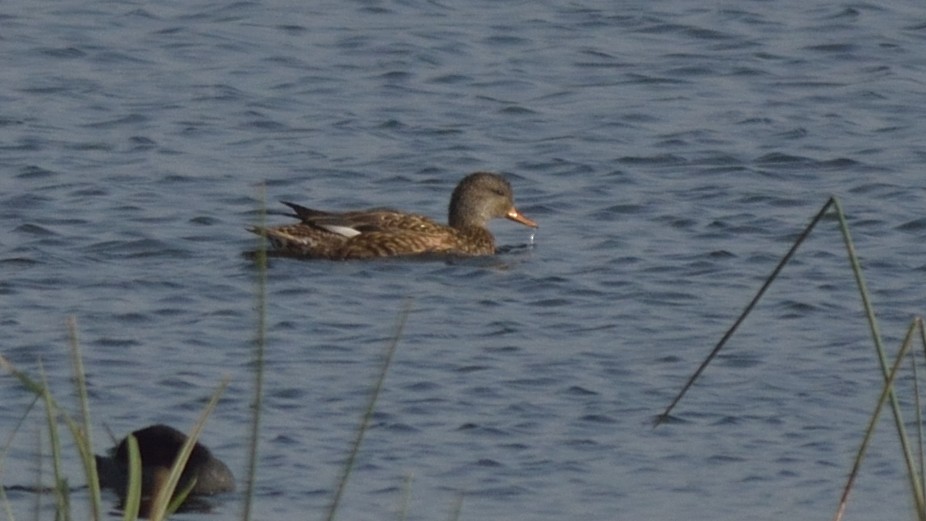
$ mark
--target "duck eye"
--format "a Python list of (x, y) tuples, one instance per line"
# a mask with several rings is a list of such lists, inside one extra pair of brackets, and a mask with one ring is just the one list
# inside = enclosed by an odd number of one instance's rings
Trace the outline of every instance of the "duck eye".
[(505, 195), (505, 192), (501, 189), (497, 188), (493, 190), (496, 195), (503, 196)]

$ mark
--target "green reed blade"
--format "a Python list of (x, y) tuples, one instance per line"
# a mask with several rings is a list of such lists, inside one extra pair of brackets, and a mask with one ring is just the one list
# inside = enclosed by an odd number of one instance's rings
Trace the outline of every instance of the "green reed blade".
[(141, 468), (142, 464), (137, 439), (133, 434), (129, 434), (126, 438), (128, 453), (128, 467), (129, 471), (126, 495), (123, 506), (123, 521), (133, 521), (138, 519), (141, 502), (142, 475)]
[[(917, 442), (917, 461), (919, 465), (918, 475), (920, 479), (921, 486), (923, 486), (923, 479), (926, 468), (924, 460), (924, 430), (919, 383), (917, 359), (915, 351), (911, 350), (910, 357), (913, 376), (913, 393)], [(918, 318), (913, 320), (915, 324), (920, 324), (921, 320)]]
[[(919, 433), (920, 465), (920, 477), (923, 494), (926, 498), (926, 455), (924, 455), (924, 436), (923, 423), (922, 410), (920, 406), (919, 392), (917, 392), (916, 410), (917, 414), (917, 424)], [(924, 326), (924, 321), (922, 317), (916, 317), (917, 324), (920, 334), (920, 342), (926, 355), (926, 326)]]
[[(856, 251), (849, 230), (845, 215), (838, 201), (834, 197), (835, 208), (852, 269), (858, 287), (878, 359), (885, 381), (888, 379), (889, 368), (878, 324)], [(898, 400), (891, 386), (887, 391), (896, 427), (908, 473), (916, 506), (918, 512), (926, 511), (926, 502), (923, 495), (906, 432)]]
[[(890, 367), (875, 409), (871, 416), (861, 445), (858, 451), (838, 505), (833, 521), (840, 521), (843, 517), (849, 494), (857, 476), (863, 459), (866, 453), (882, 410), (889, 396), (893, 395), (893, 383), (896, 376), (906, 354), (912, 345), (914, 329), (916, 325), (914, 321), (909, 328), (892, 367)], [(922, 521), (924, 516), (920, 513), (920, 520)], [(917, 484), (916, 491), (919, 488)]]
[(462, 511), (462, 507), (464, 498), (464, 493), (460, 492), (457, 496), (452, 508), (449, 519), (451, 521), (458, 521), (460, 517)]
[(35, 485), (36, 489), (43, 492), (35, 494), (34, 515), (34, 520), (39, 521), (42, 504), (41, 500), (42, 500), (45, 491), (42, 485), (43, 467), (44, 455), (41, 428), (37, 428), (35, 437), (36, 445), (36, 456), (37, 462), (35, 479), (36, 477)]
[(406, 521), (408, 516), (409, 506), (411, 500), (411, 496), (413, 477), (413, 473), (407, 474), (403, 484), (403, 490), (401, 503), (397, 511), (398, 515), (398, 521)]
[(798, 237), (788, 251), (782, 258), (762, 285), (753, 298), (699, 366), (665, 410), (655, 419), (654, 426), (655, 428), (668, 419), (670, 413), (705, 369), (736, 331), (789, 261), (817, 224), (835, 202), (835, 198), (830, 198), (819, 211)]
[(194, 446), (199, 438), (207, 420), (217, 405), (220, 398), (229, 383), (227, 377), (220, 384), (212, 396), (209, 402), (202, 412), (176, 458), (170, 472), (167, 482), (161, 489), (157, 491), (151, 505), (149, 516), (149, 521), (160, 521), (166, 518), (170, 512), (169, 507), (178, 483)]
[(178, 491), (170, 501), (167, 507), (166, 512), (170, 515), (178, 511), (178, 510), (185, 501), (195, 487), (198, 481), (198, 478), (194, 478), (187, 483), (184, 488)]
[(406, 299), (404, 308), (400, 314), (395, 333), (388, 348), (376, 383), (373, 388), (356, 436), (352, 444), (350, 452), (341, 475), (338, 481), (336, 490), (326, 516), (327, 521), (333, 521), (354, 465), (355, 460), (376, 405), (400, 338), (411, 309), (412, 299)]
[(53, 472), (55, 485), (56, 511), (56, 520), (70, 519), (69, 502), (69, 488), (66, 479), (63, 475), (61, 463), (61, 449), (60, 438), (57, 425), (57, 419), (59, 415), (59, 408), (48, 390), (44, 370), (40, 360), (39, 369), (42, 379), (41, 389), (46, 409), (46, 418), (49, 429), (50, 443), (52, 451)]
[(256, 476), (257, 458), (261, 415), (263, 398), (264, 358), (266, 343), (266, 328), (267, 302), (266, 295), (268, 263), (267, 258), (267, 241), (265, 236), (266, 212), (266, 183), (260, 183), (260, 205), (258, 223), (257, 228), (262, 231), (258, 238), (258, 247), (255, 260), (257, 267), (257, 328), (254, 346), (254, 360), (255, 364), (254, 385), (254, 399), (252, 405), (252, 415), (249, 436), (247, 466), (245, 479), (244, 502), (242, 509), (242, 521), (249, 521), (253, 506), (254, 486)]
[(84, 467), (90, 498), (91, 519), (98, 520), (102, 519), (102, 504), (101, 493), (93, 450), (91, 422), (85, 372), (78, 339), (76, 317), (70, 316), (67, 321), (70, 349), (76, 389), (80, 406), (82, 425), (70, 425)]

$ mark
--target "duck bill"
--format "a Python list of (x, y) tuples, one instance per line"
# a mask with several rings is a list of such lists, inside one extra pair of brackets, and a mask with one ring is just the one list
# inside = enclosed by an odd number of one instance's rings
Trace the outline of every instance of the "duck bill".
[(506, 214), (506, 218), (511, 220), (533, 228), (537, 228), (538, 224), (534, 221), (528, 218), (519, 212), (516, 208), (512, 207)]

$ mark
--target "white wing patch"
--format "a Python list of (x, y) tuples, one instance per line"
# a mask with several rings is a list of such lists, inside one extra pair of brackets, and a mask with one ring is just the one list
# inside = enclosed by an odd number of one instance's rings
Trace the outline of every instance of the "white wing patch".
[(320, 226), (331, 232), (348, 238), (353, 237), (360, 234), (361, 232), (355, 229), (348, 226), (330, 225), (332, 224), (325, 224)]

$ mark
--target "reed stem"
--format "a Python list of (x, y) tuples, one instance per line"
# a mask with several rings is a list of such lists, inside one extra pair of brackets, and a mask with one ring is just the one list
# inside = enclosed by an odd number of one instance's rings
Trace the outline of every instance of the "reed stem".
[(260, 183), (260, 208), (257, 229), (262, 230), (258, 238), (259, 244), (255, 259), (257, 266), (257, 328), (254, 346), (254, 364), (255, 368), (254, 383), (254, 399), (252, 405), (252, 418), (249, 435), (248, 455), (245, 484), (244, 503), (242, 510), (242, 521), (249, 521), (253, 506), (254, 486), (256, 476), (257, 458), (263, 394), (264, 362), (266, 343), (266, 326), (267, 305), (266, 293), (268, 264), (265, 232), (266, 208), (266, 184)]
[(359, 428), (352, 444), (350, 452), (326, 516), (326, 521), (333, 521), (350, 476), (363, 439), (373, 415), (378, 398), (381, 391), (399, 341), (410, 311), (412, 300), (407, 298), (404, 308), (400, 314), (395, 333), (386, 352), (381, 370), (372, 391)]
[(656, 419), (654, 423), (654, 429), (668, 419), (670, 413), (709, 364), (716, 356), (739, 327), (786, 265), (817, 224), (835, 202), (835, 198), (830, 198), (822, 207), (798, 237), (792, 246), (775, 267), (755, 295), (732, 325), (726, 332), (703, 361), (669, 405)]
[[(889, 367), (877, 321), (862, 271), (843, 211), (837, 200), (833, 197), (840, 226), (854, 276), (858, 287), (883, 376), (887, 383), (889, 376)], [(901, 412), (899, 403), (892, 386), (887, 389), (892, 411), (911, 485), (917, 512), (926, 512), (926, 504), (916, 469)]]
[[(833, 521), (840, 521), (843, 517), (851, 489), (858, 474), (862, 461), (866, 453), (882, 410), (887, 398), (893, 394), (893, 383), (896, 376), (906, 354), (910, 348), (916, 323), (910, 325), (892, 366), (888, 372), (874, 412), (870, 417), (861, 446), (858, 451), (838, 505)], [(919, 519), (923, 520), (923, 511), (917, 508)]]

